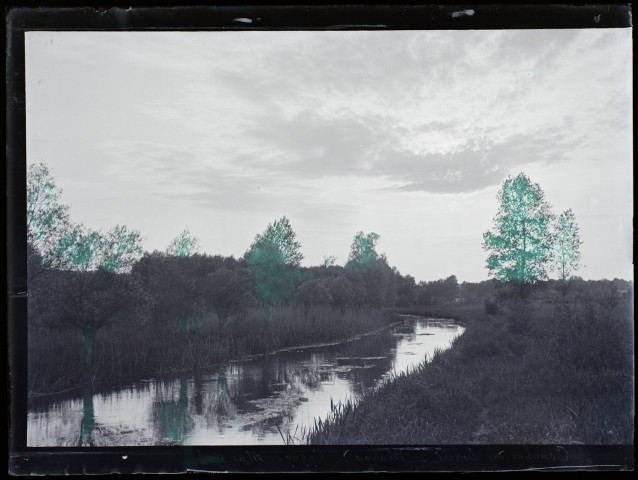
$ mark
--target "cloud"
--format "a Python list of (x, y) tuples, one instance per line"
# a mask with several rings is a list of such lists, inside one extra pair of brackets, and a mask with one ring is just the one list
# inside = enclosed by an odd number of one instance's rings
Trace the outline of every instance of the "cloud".
[[(385, 179), (398, 190), (443, 193), (469, 192), (500, 183), (505, 175), (530, 163), (557, 163), (600, 143), (605, 136), (627, 127), (629, 106), (627, 90), (609, 78), (592, 80), (596, 60), (573, 55), (588, 49), (609, 54), (618, 38), (614, 34), (586, 35), (580, 31), (557, 31), (445, 32), (251, 32), (224, 34), (170, 36), (166, 52), (170, 58), (187, 49), (187, 60), (171, 71), (169, 59), (157, 55), (155, 42), (167, 43), (163, 36), (128, 38), (133, 47), (123, 56), (129, 63), (163, 71), (162, 89), (135, 100), (136, 121), (147, 117), (150, 126), (134, 141), (131, 135), (100, 143), (124, 163), (133, 161), (144, 181), (183, 189), (192, 201), (215, 206), (232, 197), (229, 209), (271, 208), (283, 185), (300, 188), (315, 179), (348, 176)], [(248, 181), (274, 186), (272, 202), (241, 188)], [(128, 43), (120, 36), (109, 44), (111, 49)], [(610, 56), (615, 71), (625, 60)], [(99, 50), (105, 57), (110, 50), (102, 44)], [(193, 76), (183, 82), (185, 72)], [(123, 168), (116, 163), (111, 170)]]
[[(386, 116), (344, 116), (340, 118), (324, 118), (313, 112), (306, 111), (288, 120), (274, 118), (267, 122), (259, 122), (260, 128), (250, 132), (251, 136), (271, 146), (285, 161), (267, 167), (269, 172), (293, 181), (349, 175), (365, 177), (383, 177), (396, 184), (398, 189), (408, 191), (420, 190), (445, 193), (468, 192), (501, 182), (504, 175), (529, 163), (554, 163), (566, 160), (571, 150), (585, 138), (570, 133), (569, 128), (574, 119), (568, 116), (563, 118), (561, 124), (511, 135), (503, 140), (495, 139), (490, 131), (464, 138), (464, 142), (448, 152), (416, 152), (404, 147), (404, 136), (410, 134), (409, 130), (393, 125), (393, 118)], [(451, 122), (434, 121), (423, 124), (417, 128), (423, 132), (447, 133), (454, 135), (458, 126)]]
[(402, 152), (394, 157), (392, 162), (388, 162), (385, 173), (405, 182), (399, 189), (407, 191), (425, 191), (439, 193), (467, 193), (501, 183), (504, 177), (530, 163), (557, 163), (565, 160), (571, 141), (565, 140), (562, 134), (545, 132), (545, 135), (516, 135), (501, 143), (491, 145), (489, 141), (482, 145), (471, 138), (463, 149), (447, 154), (436, 154), (416, 155), (409, 152)]
[[(463, 212), (472, 218), (463, 225), (468, 238), (457, 249), (474, 252), (489, 219), (483, 213), (493, 208), (493, 193), (507, 175), (525, 171), (543, 184), (555, 205), (588, 213), (631, 212), (631, 29), (492, 31), (122, 32), (27, 32), (26, 43), (28, 162), (45, 161), (50, 165), (79, 219), (101, 226), (116, 223), (143, 224), (158, 245), (165, 245), (168, 230), (178, 232), (184, 223), (199, 227), (211, 250), (234, 252), (270, 221), (288, 214), (307, 241), (309, 258), (346, 248), (355, 230), (367, 229), (381, 232), (393, 257), (406, 253), (401, 268), (419, 278), (436, 278), (436, 260), (447, 256), (436, 245), (436, 258), (423, 256), (418, 266), (406, 247), (407, 237), (425, 252), (436, 238), (413, 229), (427, 218), (428, 230), (455, 232), (449, 222)], [(593, 218), (583, 217), (583, 235), (595, 259), (597, 247), (610, 233)], [(467, 258), (458, 277), (484, 278), (483, 262)], [(448, 264), (440, 266), (441, 274), (450, 274)], [(411, 225), (410, 235), (403, 234), (403, 225)]]
[(349, 218), (356, 209), (354, 205), (332, 201), (316, 191), (310, 185), (303, 194), (296, 186), (291, 188), (286, 182), (272, 176), (260, 179), (223, 174), (216, 176), (209, 176), (206, 180), (207, 187), (193, 192), (155, 192), (158, 197), (172, 199), (177, 202), (182, 202), (192, 208), (216, 214), (246, 214), (255, 215), (272, 220), (285, 215), (305, 218), (317, 225), (345, 226), (349, 224)]
[(384, 135), (388, 135), (389, 119), (378, 116), (363, 117), (352, 115), (329, 118), (322, 117), (314, 112), (306, 110), (288, 120), (281, 118), (271, 118), (267, 121), (259, 121), (257, 126), (248, 132), (250, 136), (278, 151), (286, 161), (276, 167), (281, 174), (289, 175), (295, 178), (309, 178), (325, 176), (334, 176), (353, 173), (364, 173), (375, 160), (376, 153), (385, 141)]

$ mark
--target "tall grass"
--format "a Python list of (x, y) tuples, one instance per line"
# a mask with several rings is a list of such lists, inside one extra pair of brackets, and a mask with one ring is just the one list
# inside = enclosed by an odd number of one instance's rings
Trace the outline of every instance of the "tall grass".
[(486, 314), (478, 305), (473, 314), (467, 309), (450, 311), (466, 323), (466, 332), (455, 340), (454, 348), (435, 355), (431, 362), (365, 395), (356, 403), (347, 404), (317, 424), (306, 437), (309, 444), (423, 444), (486, 443), (543, 444), (550, 443), (629, 444), (633, 443), (633, 306), (626, 302), (582, 300), (576, 303), (551, 305), (516, 301), (505, 302), (503, 314)]
[[(273, 307), (271, 320), (265, 320), (262, 310), (256, 309), (231, 318), (227, 325), (220, 325), (215, 315), (206, 316), (198, 329), (187, 332), (180, 331), (179, 322), (172, 325), (146, 325), (114, 324), (97, 332), (93, 363), (88, 380), (98, 384), (112, 385), (154, 376), (201, 368), (252, 355), (264, 354), (291, 347), (340, 341), (387, 326), (391, 323), (391, 314), (378, 310), (355, 309), (343, 311), (329, 307), (313, 307), (307, 312), (301, 306)], [(78, 386), (87, 379), (83, 367), (82, 340), (79, 333), (32, 328), (29, 332), (28, 349), (29, 371), (29, 393), (33, 395), (60, 391)]]

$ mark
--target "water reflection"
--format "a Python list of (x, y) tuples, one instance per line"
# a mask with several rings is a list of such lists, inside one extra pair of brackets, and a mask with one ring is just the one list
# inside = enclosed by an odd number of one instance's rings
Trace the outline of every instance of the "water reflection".
[(463, 328), (448, 322), (436, 322), (413, 318), (393, 328), (343, 344), (306, 349), (292, 350), (219, 367), (213, 370), (185, 374), (175, 378), (142, 382), (114, 392), (95, 393), (88, 389), (83, 390), (81, 397), (32, 401), (29, 406), (27, 446), (64, 446), (196, 444), (202, 445), (281, 444), (285, 435), (299, 435), (313, 425), (315, 419), (326, 417), (332, 403), (357, 396), (384, 381), (391, 375), (414, 367), (438, 349), (449, 347), (451, 340), (463, 332)]
[(80, 430), (80, 439), (79, 446), (91, 446), (91, 434), (94, 428), (95, 423), (93, 401), (93, 393), (91, 389), (87, 387), (85, 387), (82, 394), (83, 402), (83, 413)]
[(188, 395), (187, 380), (183, 377), (179, 379), (179, 391), (177, 400), (173, 400), (173, 391), (163, 392), (167, 396), (162, 396), (157, 400), (153, 401), (152, 405), (153, 415), (152, 413), (153, 422), (157, 430), (156, 434), (158, 438), (176, 443), (181, 444), (185, 437), (192, 428), (193, 423), (188, 413), (189, 400)]

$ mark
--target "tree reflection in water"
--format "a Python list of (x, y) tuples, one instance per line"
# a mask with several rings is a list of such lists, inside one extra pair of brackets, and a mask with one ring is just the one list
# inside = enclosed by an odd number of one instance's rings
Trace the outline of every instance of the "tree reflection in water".
[(79, 446), (92, 446), (92, 439), (91, 435), (95, 426), (93, 399), (93, 393), (91, 387), (84, 387), (82, 392), (83, 404), (83, 415), (81, 420), (80, 437)]
[(188, 406), (189, 404), (187, 383), (185, 377), (180, 377), (179, 382), (179, 392), (177, 401), (171, 400), (161, 400), (153, 402), (153, 416), (154, 422), (159, 438), (168, 440), (177, 443), (181, 443), (192, 428), (193, 424), (188, 412)]
[[(218, 394), (214, 403), (214, 413), (221, 418), (234, 418), (236, 414), (236, 407), (233, 401), (233, 397), (229, 389), (226, 367), (222, 366), (218, 370), (217, 376)], [(220, 429), (222, 426), (219, 421)]]
[(203, 391), (204, 385), (202, 376), (201, 372), (198, 368), (194, 373), (193, 382), (193, 401), (195, 409), (195, 413), (198, 415), (203, 415)]
[(447, 348), (451, 339), (462, 332), (463, 328), (447, 323), (418, 322), (412, 319), (404, 324), (345, 343), (307, 348), (300, 348), (182, 375), (169, 381), (153, 379), (115, 391), (110, 391), (94, 397), (92, 389), (85, 389), (80, 396), (70, 396), (66, 399), (32, 399), (29, 406), (29, 446), (60, 445), (107, 445), (198, 444), (203, 445), (258, 444), (280, 444), (283, 436), (303, 437), (303, 431), (311, 426), (316, 418), (322, 418), (330, 412), (330, 404), (355, 398), (388, 378), (394, 370), (401, 371), (412, 368), (438, 348)]

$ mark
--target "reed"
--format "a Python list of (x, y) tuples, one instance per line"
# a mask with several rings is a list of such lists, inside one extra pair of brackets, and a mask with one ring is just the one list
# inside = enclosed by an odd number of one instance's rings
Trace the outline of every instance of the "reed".
[[(173, 325), (115, 323), (97, 332), (93, 359), (89, 379), (95, 385), (118, 386), (131, 381), (211, 366), (252, 355), (271, 353), (280, 349), (323, 343), (341, 341), (388, 326), (393, 321), (390, 312), (374, 309), (353, 309), (343, 311), (326, 306), (311, 307), (307, 312), (301, 307), (290, 305), (272, 308), (272, 319), (266, 320), (260, 308), (230, 318), (226, 325), (221, 325), (215, 315), (205, 316), (199, 328), (187, 332), (181, 331), (177, 322)], [(76, 387), (87, 381), (82, 354), (82, 339), (78, 333), (33, 328), (28, 340), (29, 378), (29, 395), (40, 395)]]
[(317, 421), (306, 437), (309, 444), (546, 444), (550, 443), (633, 444), (633, 307), (631, 303), (581, 299), (569, 304), (552, 304), (505, 302), (503, 314), (485, 313), (480, 305), (473, 312), (466, 307), (448, 311), (466, 324), (466, 332), (455, 340), (453, 348), (434, 355), (431, 361), (406, 374), (399, 375), (379, 388), (366, 393), (355, 403), (348, 403), (335, 410), (325, 419)]

